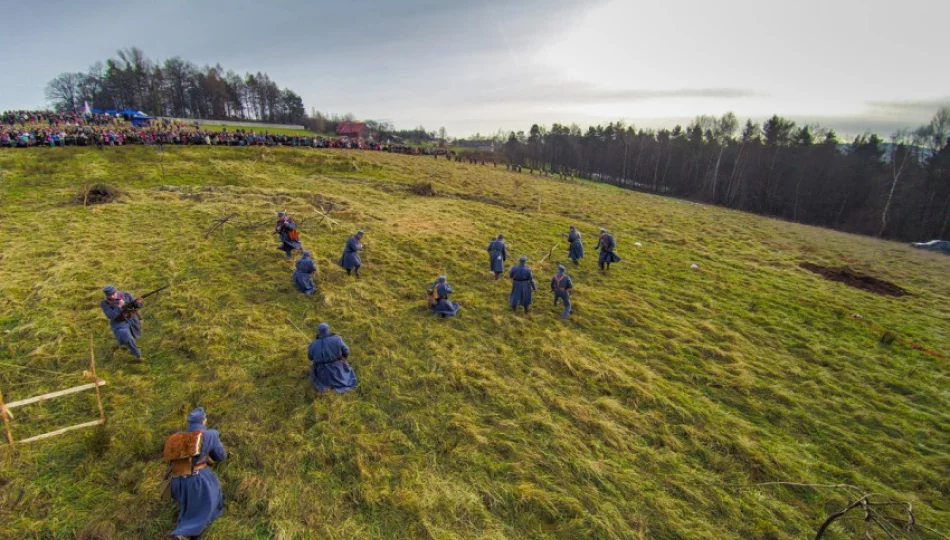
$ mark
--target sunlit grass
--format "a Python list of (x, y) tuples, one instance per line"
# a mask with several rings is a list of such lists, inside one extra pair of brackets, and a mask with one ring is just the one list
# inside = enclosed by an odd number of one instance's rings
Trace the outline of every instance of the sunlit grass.
[[(943, 531), (950, 528), (949, 364), (898, 343), (884, 347), (873, 332), (848, 318), (853, 313), (933, 351), (950, 351), (950, 258), (904, 246), (576, 181), (560, 181), (430, 158), (362, 152), (165, 146), (164, 159), (155, 147), (0, 151), (0, 361), (33, 369), (0, 368), (0, 388), (8, 402), (77, 383), (88, 362), (88, 337), (94, 337), (112, 444), (106, 449), (91, 430), (0, 452), (0, 537), (154, 538), (170, 531), (177, 509), (159, 498), (161, 443), (199, 403), (233, 456), (216, 468), (225, 490), (226, 511), (206, 538), (803, 538), (848, 501), (839, 493), (777, 487), (740, 489), (732, 485), (778, 480), (854, 484), (914, 504), (918, 521)], [(306, 341), (286, 318), (309, 333), (325, 320), (351, 345), (360, 389), (345, 395), (315, 395), (307, 380)], [(98, 305), (104, 283), (140, 293), (170, 282), (175, 285), (146, 306), (142, 346), (147, 363), (135, 366), (125, 350), (117, 351)], [(532, 314), (513, 316), (506, 305), (510, 284), (491, 280), (485, 245), (503, 231), (515, 258), (525, 253), (535, 264), (556, 244), (555, 257), (536, 270), (540, 292)], [(295, 213), (318, 265), (318, 292), (311, 298), (297, 293), (270, 226), (247, 227), (270, 220), (279, 208)], [(78, 397), (17, 410), (14, 431), (18, 438), (96, 417), (94, 401)], [(555, 264), (566, 260), (566, 231), (574, 223), (584, 234), (588, 257), (573, 269), (575, 313), (562, 323), (546, 289)], [(899, 284), (914, 295), (891, 299), (844, 287), (797, 268), (801, 261), (851, 266)], [(462, 306), (461, 317), (441, 321), (426, 310), (424, 289), (439, 273), (446, 273)], [(346, 238), (359, 228), (368, 234), (363, 281), (352, 280), (336, 264)], [(596, 271), (596, 231), (603, 225), (615, 232), (623, 260), (605, 276)], [(86, 207), (70, 203), (84, 185), (110, 183), (124, 193), (116, 203)], [(337, 227), (318, 224), (317, 209), (333, 204)], [(420, 181), (433, 184), (437, 197), (417, 197), (410, 189)], [(231, 213), (238, 217), (204, 239), (216, 219)], [(842, 539), (858, 525), (845, 521), (832, 532)]]

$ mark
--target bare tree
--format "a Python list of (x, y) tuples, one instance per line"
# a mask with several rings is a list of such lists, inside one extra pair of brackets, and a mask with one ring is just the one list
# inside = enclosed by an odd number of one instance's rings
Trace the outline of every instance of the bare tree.
[(70, 111), (77, 111), (79, 104), (80, 86), (84, 76), (80, 73), (71, 73), (67, 72), (59, 75), (50, 81), (47, 85), (45, 91), (46, 98), (58, 109)]
[(902, 175), (909, 156), (913, 153), (909, 143), (911, 142), (909, 133), (905, 128), (893, 134), (891, 138), (892, 143), (890, 160), (892, 167), (892, 183), (881, 216), (881, 226), (877, 236), (883, 236), (885, 230), (887, 226), (887, 219), (889, 211), (897, 185)]
[(734, 137), (738, 129), (738, 121), (733, 112), (726, 112), (716, 123), (713, 129), (714, 138), (720, 147), (716, 163), (712, 181), (712, 189), (711, 200), (715, 203), (720, 167), (723, 153), (727, 145)]

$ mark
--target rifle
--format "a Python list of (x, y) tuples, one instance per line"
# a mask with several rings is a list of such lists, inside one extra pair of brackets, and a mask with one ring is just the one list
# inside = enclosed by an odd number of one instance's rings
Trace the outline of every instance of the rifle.
[[(133, 302), (123, 306), (121, 315), (123, 315), (126, 319), (132, 316), (138, 309)], [(147, 293), (138, 298), (142, 300), (158, 293), (170, 287), (172, 285), (169, 284)]]

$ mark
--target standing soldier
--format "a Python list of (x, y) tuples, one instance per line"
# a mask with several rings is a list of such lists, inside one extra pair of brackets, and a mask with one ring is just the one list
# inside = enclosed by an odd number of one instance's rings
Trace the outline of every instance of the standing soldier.
[(317, 270), (315, 263), (312, 258), (312, 253), (308, 250), (304, 250), (301, 259), (297, 261), (293, 278), (295, 284), (298, 290), (304, 294), (311, 295), (315, 292), (316, 288), (313, 278), (313, 275)]
[(292, 258), (294, 250), (302, 249), (299, 233), (295, 221), (290, 217), (283, 211), (278, 212), (278, 219), (274, 232), (280, 235), (281, 245), (277, 248), (284, 251), (288, 259)]
[(359, 271), (362, 265), (362, 263), (359, 252), (365, 248), (361, 241), (365, 233), (361, 229), (352, 237), (347, 240), (343, 254), (338, 264), (347, 271), (347, 275), (351, 275), (351, 273), (355, 273), (356, 278), (359, 279), (360, 275)]
[(570, 298), (570, 291), (573, 287), (570, 276), (565, 273), (565, 266), (558, 264), (558, 273), (551, 279), (551, 288), (554, 294), (554, 305), (557, 306), (560, 299), (564, 304), (564, 310), (561, 315), (562, 319), (567, 320), (572, 308)]
[(576, 229), (574, 225), (571, 225), (568, 235), (569, 249), (568, 257), (570, 258), (575, 265), (579, 265), (578, 260), (584, 258), (584, 249), (580, 234)]
[(189, 413), (187, 430), (170, 436), (166, 441), (163, 454), (164, 460), (171, 465), (170, 482), (171, 495), (179, 505), (179, 513), (177, 525), (171, 534), (174, 539), (198, 538), (223, 511), (223, 496), (219, 480), (209, 467), (212, 463), (224, 461), (227, 456), (225, 449), (216, 430), (207, 429), (207, 418), (203, 408), (199, 407)]
[(330, 332), (330, 326), (326, 323), (320, 323), (317, 338), (308, 346), (308, 357), (312, 363), (310, 374), (310, 380), (315, 389), (322, 392), (331, 389), (339, 393), (343, 393), (357, 387), (357, 378), (352, 368), (347, 362), (350, 350), (340, 336)]
[(503, 234), (498, 234), (496, 239), (490, 242), (487, 249), (490, 256), (490, 268), (495, 276), (495, 280), (499, 279), (504, 271), (505, 262), (507, 258), (507, 247), (505, 243)]
[(595, 249), (600, 249), (599, 259), (598, 263), (601, 271), (608, 271), (611, 263), (621, 262), (621, 259), (615, 254), (616, 243), (614, 237), (608, 233), (606, 229), (601, 228), (598, 243)]
[(101, 309), (110, 321), (110, 327), (119, 345), (127, 347), (138, 361), (142, 361), (142, 355), (135, 341), (141, 334), (141, 320), (137, 311), (144, 304), (141, 298), (134, 298), (129, 292), (121, 292), (111, 285), (106, 285), (103, 290), (106, 297), (100, 304)]
[(509, 276), (513, 281), (512, 291), (510, 297), (510, 306), (514, 312), (519, 305), (524, 306), (525, 314), (529, 312), (533, 294), (536, 289), (532, 271), (526, 266), (527, 256), (521, 256), (519, 260), (519, 264), (512, 267)]

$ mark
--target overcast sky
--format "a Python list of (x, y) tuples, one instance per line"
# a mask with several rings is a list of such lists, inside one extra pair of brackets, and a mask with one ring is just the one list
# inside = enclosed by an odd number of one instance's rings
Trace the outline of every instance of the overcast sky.
[(802, 123), (818, 123), (848, 135), (873, 130), (886, 136), (899, 127), (924, 124), (941, 105), (950, 105), (947, 28), (950, 2), (943, 0), (800, 0), (781, 2), (754, 0), (588, 0), (465, 0), (337, 1), (293, 0), (160, 0), (155, 2), (46, 0), (39, 2), (1, 0), (4, 50), (0, 57), (0, 109), (45, 107), (43, 88), (59, 72), (82, 70), (126, 47), (139, 46), (152, 60), (180, 56), (201, 65), (219, 63), (240, 73), (263, 71), (279, 84), (300, 93), (308, 109), (390, 121), (404, 129), (422, 124), (432, 132), (444, 125), (452, 137), (530, 127), (531, 123), (603, 123), (619, 119), (644, 127), (671, 127), (700, 114), (719, 115), (728, 111), (758, 121), (776, 112)]

